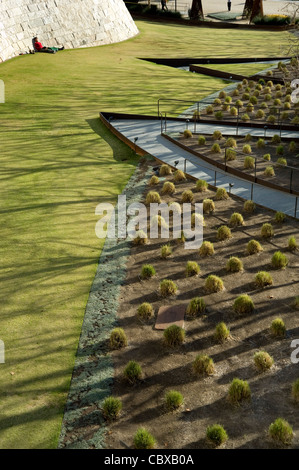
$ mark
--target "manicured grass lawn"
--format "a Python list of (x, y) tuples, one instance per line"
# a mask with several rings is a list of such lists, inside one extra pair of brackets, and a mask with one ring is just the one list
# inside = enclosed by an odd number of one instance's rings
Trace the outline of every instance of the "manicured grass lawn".
[(132, 40), (117, 45), (60, 52), (54, 56), (45, 54), (22, 56), (0, 65), (0, 76), (6, 83), (6, 103), (0, 106), (0, 128), (1, 154), (0, 183), (1, 199), (0, 256), (1, 260), (0, 335), (6, 346), (6, 363), (0, 365), (0, 448), (47, 448), (56, 446), (86, 303), (103, 243), (95, 237), (94, 229), (97, 218), (94, 213), (97, 204), (104, 201), (114, 202), (134, 170), (137, 161), (132, 152), (110, 135), (99, 122), (98, 114), (100, 110), (155, 113), (157, 98), (164, 96), (195, 101), (222, 87), (222, 81), (138, 60), (138, 57), (231, 56), (275, 55), (288, 33), (273, 33), (207, 29), (137, 22), (141, 34)]
[(238, 64), (240, 63), (234, 64), (211, 64), (207, 65), (207, 67), (212, 69), (217, 70), (228, 72), (232, 72), (238, 74), (250, 76), (263, 70), (275, 65), (274, 63), (260, 63)]

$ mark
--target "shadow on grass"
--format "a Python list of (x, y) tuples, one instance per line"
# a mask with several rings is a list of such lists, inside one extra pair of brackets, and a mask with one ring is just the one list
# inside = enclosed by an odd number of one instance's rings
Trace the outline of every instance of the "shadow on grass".
[(137, 165), (138, 161), (138, 156), (135, 155), (134, 151), (121, 141), (105, 127), (105, 125), (101, 122), (99, 118), (94, 119), (90, 119), (86, 120), (91, 129), (103, 139), (111, 148), (113, 152), (113, 158), (117, 161), (126, 161), (135, 165)]

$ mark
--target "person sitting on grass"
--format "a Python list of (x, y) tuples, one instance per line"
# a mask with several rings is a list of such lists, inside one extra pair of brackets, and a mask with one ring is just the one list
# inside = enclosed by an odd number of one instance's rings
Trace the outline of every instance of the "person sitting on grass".
[(64, 46), (60, 47), (61, 48), (55, 47), (49, 47), (41, 46), (43, 45), (39, 42), (37, 37), (35, 37), (33, 38), (34, 44), (34, 48), (36, 52), (55, 53), (58, 51), (63, 50), (64, 50)]

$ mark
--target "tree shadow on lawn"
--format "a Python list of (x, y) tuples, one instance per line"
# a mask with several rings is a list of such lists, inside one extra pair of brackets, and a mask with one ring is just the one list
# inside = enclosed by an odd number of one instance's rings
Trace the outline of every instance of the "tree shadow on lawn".
[(125, 161), (137, 164), (138, 162), (138, 156), (135, 155), (135, 152), (117, 138), (113, 133), (108, 130), (100, 120), (100, 117), (95, 119), (87, 119), (86, 121), (92, 130), (102, 138), (111, 148), (113, 152), (113, 158), (117, 161)]
[[(24, 292), (35, 284), (37, 287), (41, 284), (51, 281), (53, 286), (68, 288), (69, 282), (69, 276), (74, 274), (78, 270), (94, 264), (95, 260), (93, 257), (73, 256), (71, 254), (60, 259), (56, 258), (47, 260), (45, 265), (40, 262), (34, 263), (33, 260), (29, 268), (27, 263), (21, 263), (14, 266), (10, 264), (5, 265), (4, 269), (10, 269), (11, 273), (0, 276), (1, 281), (7, 284), (3, 285), (2, 294), (2, 298), (7, 300), (11, 296), (18, 293), (21, 285)], [(24, 316), (28, 314), (39, 316), (40, 312), (32, 300), (32, 303), (22, 305), (22, 307), (14, 312), (14, 316)], [(43, 310), (47, 308), (48, 302), (54, 309), (56, 306), (56, 301), (53, 297), (52, 293), (48, 292), (43, 292), (43, 298), (38, 307)], [(84, 279), (81, 274), (77, 279), (77, 290), (76, 295), (79, 296), (85, 293), (85, 288), (81, 286)], [(2, 318), (9, 318), (10, 313), (3, 313)], [(62, 276), (68, 276), (63, 279)], [(56, 283), (53, 281), (57, 279)]]
[[(13, 426), (19, 426), (26, 425), (33, 422), (40, 422), (42, 426), (47, 421), (51, 422), (62, 416), (65, 405), (65, 395), (66, 391), (64, 385), (56, 386), (56, 380), (59, 380), (69, 374), (68, 368), (54, 373), (48, 373), (38, 377), (38, 382), (36, 382), (36, 377), (19, 381), (14, 384), (14, 392), (10, 395), (16, 397), (16, 402), (22, 394), (26, 402), (26, 407), (21, 411), (14, 401), (10, 404), (6, 404), (5, 411), (5, 415), (1, 416), (0, 421), (0, 428), (1, 434)], [(38, 407), (35, 400), (39, 398), (48, 403)], [(39, 445), (42, 445), (42, 433), (38, 439)], [(28, 447), (29, 443), (23, 440), (22, 445)], [(49, 446), (49, 441), (45, 440), (45, 446)], [(29, 442), (31, 441), (33, 436), (29, 436)], [(37, 387), (37, 383), (42, 385)], [(51, 386), (48, 384), (51, 380)], [(62, 396), (59, 392), (63, 392)], [(29, 407), (33, 409), (28, 410)]]
[[(2, 417), (0, 421), (0, 430), (4, 430), (7, 429), (13, 425), (18, 426), (32, 422), (39, 422), (50, 421), (57, 418), (57, 416), (61, 416), (62, 408), (61, 404), (59, 407), (46, 405), (47, 406), (41, 406), (29, 411), (24, 411), (21, 413), (16, 413), (9, 416)], [(27, 444), (23, 443), (25, 446)]]

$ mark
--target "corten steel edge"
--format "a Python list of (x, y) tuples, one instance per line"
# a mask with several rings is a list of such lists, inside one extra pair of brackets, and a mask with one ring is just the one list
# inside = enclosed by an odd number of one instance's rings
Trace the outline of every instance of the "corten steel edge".
[(270, 63), (282, 61), (291, 60), (291, 57), (285, 57), (258, 58), (260, 57), (250, 58), (178, 58), (174, 59), (162, 58), (141, 58), (139, 59), (155, 63), (161, 65), (169, 66), (177, 68), (186, 66), (189, 67), (189, 71), (204, 75), (223, 79), (232, 80), (254, 79), (256, 80), (263, 79), (266, 81), (270, 80), (276, 84), (282, 84), (284, 83), (282, 78), (264, 75), (260, 73), (253, 74), (248, 76), (243, 74), (236, 74), (231, 72), (227, 72), (219, 70), (215, 70), (208, 67), (204, 67), (201, 65), (216, 64), (236, 64), (257, 63), (261, 62)]
[[(143, 120), (154, 119), (158, 120), (157, 116), (153, 117), (148, 115), (128, 114), (124, 113), (108, 112), (100, 112), (100, 120), (114, 135), (118, 137), (118, 139), (124, 143), (129, 147), (136, 153), (141, 156), (149, 155), (149, 153), (144, 150), (125, 136), (114, 127), (112, 123), (114, 119), (132, 119)], [(155, 158), (152, 154), (151, 157)]]
[(203, 65), (212, 64), (233, 64), (238, 63), (242, 64), (258, 62), (276, 62), (285, 60), (289, 60), (293, 57), (283, 56), (275, 57), (261, 57), (245, 58), (239, 57), (219, 58), (215, 57), (203, 58), (186, 57), (182, 58), (144, 58), (140, 57), (139, 59), (155, 63), (161, 65), (176, 67), (188, 66), (191, 64), (199, 64)]
[(289, 60), (293, 57), (283, 56), (285, 57), (258, 58), (260, 57), (250, 58), (178, 58), (174, 59), (162, 58), (141, 58), (139, 59), (155, 63), (161, 65), (170, 66), (176, 68), (185, 66), (189, 67), (189, 71), (204, 75), (223, 79), (240, 81), (244, 79), (253, 80), (263, 79), (266, 81), (270, 80), (276, 84), (283, 84), (284, 82), (282, 78), (264, 75), (262, 73), (258, 73), (250, 75), (237, 74), (213, 69), (199, 65), (200, 64), (204, 65), (211, 64), (233, 64), (237, 63), (242, 64), (250, 63), (269, 62), (269, 63)]
[[(102, 111), (104, 112), (100, 112), (100, 120), (111, 132), (136, 153), (141, 156), (149, 155), (159, 163), (164, 164), (165, 162), (156, 156), (151, 154), (143, 149), (125, 136), (113, 126), (113, 119), (126, 119), (155, 120), (160, 121), (160, 118), (158, 116), (144, 115), (131, 114), (119, 113), (111, 112), (111, 113)], [(170, 120), (177, 121), (185, 122), (185, 119), (177, 118), (169, 118)], [(189, 178), (195, 181), (198, 179), (192, 175), (188, 175)], [(170, 164), (167, 165), (171, 167), (175, 171), (176, 167)]]
[(258, 80), (262, 79), (266, 81), (271, 80), (275, 84), (283, 84), (284, 82), (282, 78), (281, 78), (259, 74), (248, 75), (250, 76), (238, 74), (212, 69), (193, 64), (190, 64), (189, 67), (190, 72), (194, 72), (200, 74), (208, 76), (230, 80), (236, 80), (240, 81), (244, 79), (251, 80)]

